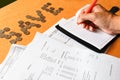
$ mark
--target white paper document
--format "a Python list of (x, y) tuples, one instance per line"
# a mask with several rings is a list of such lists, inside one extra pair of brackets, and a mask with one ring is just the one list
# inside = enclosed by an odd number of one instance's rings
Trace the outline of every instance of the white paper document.
[[(22, 54), (22, 53), (25, 49), (26, 47), (21, 45), (17, 45), (13, 44), (10, 49), (7, 56), (3, 62), (2, 63), (1, 65), (0, 63), (0, 80), (2, 80), (4, 76), (5, 76), (8, 71), (8, 70), (12, 69), (11, 68), (17, 60)], [(61, 23), (61, 24), (65, 22), (66, 20), (64, 18), (59, 21), (54, 25), (53, 26), (57, 25), (57, 24)], [(52, 27), (50, 30), (49, 28), (49, 32), (51, 32), (53, 31)], [(29, 42), (28, 46), (30, 44)], [(50, 34), (52, 33), (48, 33)], [(55, 30), (55, 27), (54, 28)]]
[(98, 29), (96, 32), (92, 32), (82, 28), (82, 26), (78, 25), (77, 26), (76, 17), (74, 17), (72, 18), (68, 20), (66, 20), (68, 21), (64, 23), (66, 24), (60, 24), (61, 27), (74, 35), (83, 40), (98, 48), (99, 49), (101, 49), (113, 39), (116, 35), (110, 35)]
[(19, 59), (22, 54), (23, 54), (23, 50), (24, 51), (26, 47), (25, 46), (13, 44), (10, 49), (7, 56), (3, 62), (1, 63), (0, 70), (0, 80), (2, 80), (8, 71), (8, 69), (9, 71), (18, 59), (18, 57)]
[(63, 33), (54, 27), (59, 24), (64, 24), (67, 20), (63, 18), (64, 19), (62, 19), (54, 25), (44, 32), (43, 34), (48, 36), (53, 39), (58, 41), (64, 44), (66, 44), (66, 46), (74, 47), (88, 50), (91, 50), (87, 48), (81, 44), (80, 44), (76, 41)]
[(12, 69), (8, 71), (8, 72), (4, 78), (4, 80), (120, 80), (119, 73), (120, 75), (120, 68), (119, 70), (120, 65), (120, 61), (119, 59), (108, 55), (102, 54), (98, 54), (94, 52), (90, 51), (88, 51), (85, 49), (75, 48), (66, 46), (65, 44), (61, 44), (61, 43), (53, 39), (52, 39), (45, 35), (41, 35), (40, 33), (37, 33), (35, 37), (35, 38), (31, 44), (27, 46), (20, 58), (16, 62), (12, 68)]

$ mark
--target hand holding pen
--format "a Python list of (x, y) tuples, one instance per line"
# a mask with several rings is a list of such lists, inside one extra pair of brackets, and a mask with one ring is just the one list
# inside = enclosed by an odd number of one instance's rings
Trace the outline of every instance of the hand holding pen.
[[(91, 31), (95, 30), (92, 28), (95, 27), (95, 24), (90, 21), (91, 20), (86, 20), (82, 22), (79, 21), (79, 19), (80, 15), (77, 20), (77, 24), (80, 25), (78, 24), (83, 24), (83, 28), (87, 29), (91, 29), (89, 30)], [(82, 11), (81, 10), (81, 14), (87, 14), (92, 12), (90, 11), (92, 11), (94, 6), (96, 5), (97, 1), (98, 0), (93, 0), (92, 4), (89, 5), (89, 7)], [(91, 26), (93, 27), (88, 27)]]
[(114, 14), (112, 14), (102, 6), (97, 4), (96, 5), (97, 0), (94, 0), (92, 4), (87, 8), (82, 11), (81, 12), (77, 18), (77, 23), (78, 25), (82, 25), (83, 27), (84, 28), (91, 31), (95, 31), (96, 29), (97, 28), (98, 28), (109, 34), (115, 34), (120, 32), (120, 27), (117, 26), (119, 25), (113, 24), (117, 22), (120, 24), (120, 22), (118, 22), (116, 18), (118, 18), (120, 20), (118, 16)]

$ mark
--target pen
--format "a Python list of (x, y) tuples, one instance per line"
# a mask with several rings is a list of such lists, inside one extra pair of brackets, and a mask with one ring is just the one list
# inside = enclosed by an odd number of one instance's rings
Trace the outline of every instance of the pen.
[(85, 13), (90, 13), (97, 2), (97, 0), (93, 0), (93, 2), (92, 3), (86, 11)]
[[(93, 0), (93, 1), (86, 11), (85, 13), (90, 13), (97, 2), (97, 0)], [(95, 24), (90, 21), (88, 21), (88, 20), (82, 23), (89, 25), (93, 27), (95, 27)]]

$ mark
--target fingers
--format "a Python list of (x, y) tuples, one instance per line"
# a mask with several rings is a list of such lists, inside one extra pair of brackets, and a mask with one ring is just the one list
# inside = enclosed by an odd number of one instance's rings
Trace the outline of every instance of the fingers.
[[(109, 22), (108, 15), (109, 15), (106, 9), (102, 6), (98, 4), (93, 8), (93, 9), (91, 13), (87, 13), (86, 15), (86, 9), (87, 7), (81, 10), (81, 13), (80, 11), (77, 17), (77, 23), (78, 25), (82, 24), (84, 29), (86, 29), (90, 31), (95, 31), (97, 27), (98, 28), (102, 29), (100, 28), (106, 29), (104, 27), (110, 23), (107, 24), (108, 20)], [(111, 34), (112, 32), (107, 30), (107, 31), (102, 30), (105, 32)]]
[(96, 29), (96, 28), (92, 26), (82, 23), (81, 25), (80, 23), (80, 27), (81, 27), (92, 32), (97, 30)]
[[(79, 11), (79, 14), (77, 11), (77, 17), (76, 15), (77, 19), (77, 23), (79, 26), (81, 23), (83, 28), (88, 30), (91, 31), (95, 31), (96, 30), (95, 26), (96, 25), (91, 25), (91, 23), (94, 24), (95, 20), (97, 16), (97, 13), (93, 13), (99, 11), (101, 11), (99, 10), (103, 7), (102, 6), (98, 4), (94, 7), (94, 11), (93, 9), (92, 13), (87, 13), (86, 15), (86, 11), (87, 9), (90, 5), (85, 6), (82, 10)], [(85, 23), (87, 22), (91, 22), (89, 23)]]
[[(85, 13), (87, 9), (89, 6), (89, 5), (86, 6), (81, 10), (77, 12), (77, 17), (76, 15), (77, 19), (77, 24), (80, 24), (86, 20), (92, 21), (92, 23), (95, 19), (97, 15), (97, 12), (105, 12), (106, 10), (104, 7), (99, 4), (95, 4), (97, 5), (93, 8), (92, 13), (88, 13), (88, 14)], [(79, 12), (79, 13), (78, 14), (78, 12)]]
[(91, 26), (90, 25), (89, 30), (93, 32), (93, 31), (97, 30)]
[(95, 26), (92, 22), (94, 22), (95, 17), (93, 16), (94, 14), (93, 13), (85, 14), (85, 11), (83, 11), (82, 11), (80, 16), (79, 14), (79, 17), (77, 19), (77, 23), (78, 25), (82, 24), (82, 27), (87, 30), (91, 31), (95, 31), (95, 29), (96, 31)]
[(89, 21), (94, 22), (96, 17), (96, 14), (94, 13), (89, 13), (85, 14), (80, 14), (78, 18), (77, 19), (77, 24), (80, 24), (85, 21)]
[(81, 11), (78, 17), (77, 18), (77, 23), (78, 25), (82, 23), (83, 21), (81, 18), (81, 14), (84, 14), (85, 12), (86, 11)]

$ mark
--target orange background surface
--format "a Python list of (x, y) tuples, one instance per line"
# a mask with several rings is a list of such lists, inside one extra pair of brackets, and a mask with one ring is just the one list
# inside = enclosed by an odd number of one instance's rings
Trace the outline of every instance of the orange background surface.
[[(9, 31), (19, 32), (18, 33), (22, 33), (22, 36), (23, 40), (16, 43), (22, 45), (26, 45), (30, 43), (32, 40), (36, 32), (43, 32), (49, 28), (62, 18), (66, 18), (67, 19), (75, 15), (76, 12), (83, 6), (92, 2), (92, 0), (18, 0), (13, 3), (5, 7), (0, 9), (0, 30), (4, 28), (4, 27), (8, 27), (12, 30)], [(41, 28), (36, 28), (36, 27), (29, 29), (30, 33), (30, 35), (26, 35), (22, 32), (21, 32), (20, 27), (17, 26), (19, 25), (18, 22), (20, 20), (34, 22), (34, 23), (41, 24)], [(10, 41), (10, 39), (0, 38), (0, 64), (3, 61), (7, 54), (9, 50), (11, 45), (9, 41)], [(107, 54), (114, 55), (112, 56), (120, 57), (120, 38), (118, 38), (110, 47), (107, 52)], [(52, 5), (50, 5), (56, 9), (58, 9), (60, 7), (64, 8), (64, 10), (62, 12), (55, 16), (52, 14), (41, 9), (42, 6), (47, 3), (48, 2), (52, 3)], [(98, 3), (103, 5), (103, 6), (109, 10), (111, 7), (116, 6), (120, 7), (120, 0), (98, 0)], [(25, 17), (27, 15), (31, 15), (37, 17), (36, 10), (40, 10), (46, 17), (46, 21), (47, 22), (43, 23), (39, 21), (34, 21), (30, 20)], [(120, 13), (120, 11), (116, 13), (119, 15)]]

